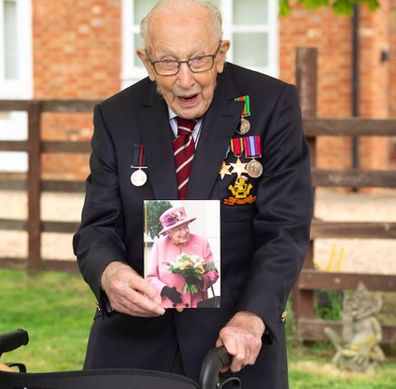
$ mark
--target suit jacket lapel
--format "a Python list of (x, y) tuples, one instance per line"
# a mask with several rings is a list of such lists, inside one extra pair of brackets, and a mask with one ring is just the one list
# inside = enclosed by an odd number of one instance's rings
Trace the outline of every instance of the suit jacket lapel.
[[(218, 83), (212, 103), (204, 118), (199, 141), (195, 155), (188, 186), (187, 199), (208, 199), (214, 185), (231, 138), (238, 126), (244, 103), (232, 100), (239, 95), (226, 69), (218, 78)], [(157, 93), (155, 84), (153, 82), (151, 89), (147, 92), (147, 97), (143, 102), (141, 111), (138, 115), (139, 126), (143, 141), (148, 169), (148, 175), (157, 199), (177, 199), (178, 195), (171, 135), (166, 104), (162, 97)]]
[(168, 113), (166, 104), (162, 98), (156, 91), (154, 82), (152, 88), (148, 94), (141, 111), (138, 115), (139, 126), (142, 137), (148, 169), (147, 173), (157, 199), (177, 199), (177, 186), (171, 139), (170, 127), (168, 117)]
[(231, 80), (225, 80), (218, 84), (214, 98), (210, 107), (205, 116), (199, 141), (195, 155), (188, 186), (187, 199), (207, 199), (210, 195), (218, 175), (230, 141), (239, 124), (244, 102), (233, 101), (233, 98), (239, 95), (232, 87)]

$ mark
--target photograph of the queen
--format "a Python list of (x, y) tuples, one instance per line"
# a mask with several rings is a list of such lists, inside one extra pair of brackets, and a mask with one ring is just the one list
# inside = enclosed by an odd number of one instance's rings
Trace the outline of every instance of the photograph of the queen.
[(208, 300), (208, 289), (214, 292), (213, 286), (219, 278), (219, 272), (213, 259), (213, 254), (208, 239), (199, 234), (191, 233), (190, 224), (196, 221), (199, 217), (187, 214), (186, 207), (178, 204), (164, 211), (159, 217), (160, 229), (153, 243), (147, 268), (146, 277), (149, 282), (158, 289), (162, 298), (162, 307), (167, 308), (183, 309), (188, 308), (197, 308), (204, 301)]

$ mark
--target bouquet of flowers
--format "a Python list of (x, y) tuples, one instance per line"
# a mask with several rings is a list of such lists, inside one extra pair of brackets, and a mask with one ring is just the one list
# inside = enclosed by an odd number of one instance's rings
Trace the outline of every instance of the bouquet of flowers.
[(212, 263), (205, 263), (205, 260), (201, 256), (182, 253), (177, 256), (174, 262), (169, 263), (169, 268), (172, 273), (177, 273), (181, 275), (186, 279), (185, 283), (183, 287), (183, 292), (186, 292), (194, 294), (198, 293), (198, 285), (203, 281), (203, 275), (209, 271), (215, 270), (215, 265)]

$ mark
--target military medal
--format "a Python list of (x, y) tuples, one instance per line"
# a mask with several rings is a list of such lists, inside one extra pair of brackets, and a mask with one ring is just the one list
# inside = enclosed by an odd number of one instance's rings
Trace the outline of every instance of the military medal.
[(244, 146), (243, 139), (241, 138), (232, 138), (230, 144), (231, 150), (237, 159), (236, 163), (231, 163), (232, 169), (231, 174), (237, 174), (238, 179), (243, 173), (247, 173), (246, 168), (245, 170), (246, 164), (247, 163), (242, 163), (240, 159), (241, 156), (243, 152)]
[(147, 180), (147, 176), (145, 172), (141, 169), (138, 169), (131, 174), (131, 183), (135, 186), (139, 187), (144, 185), (145, 184)]
[(263, 172), (263, 167), (261, 163), (254, 158), (261, 158), (261, 149), (260, 136), (255, 135), (253, 136), (248, 136), (243, 138), (244, 142), (245, 158), (251, 158), (252, 160), (248, 162), (246, 166), (246, 170), (249, 176), (253, 178), (257, 178), (261, 176)]
[(240, 96), (234, 99), (234, 101), (242, 101), (244, 102), (244, 106), (243, 110), (241, 114), (241, 120), (239, 128), (237, 131), (240, 135), (244, 135), (248, 133), (250, 130), (251, 126), (249, 120), (245, 118), (251, 116), (250, 107), (250, 98), (249, 94), (244, 96)]
[(225, 161), (223, 161), (222, 166), (219, 173), (222, 180), (223, 180), (226, 175), (231, 175), (230, 169), (230, 165), (227, 165)]
[(239, 130), (237, 132), (242, 135), (244, 135), (248, 133), (250, 129), (250, 122), (246, 119), (242, 117), (241, 120)]
[(147, 181), (147, 174), (142, 170), (147, 168), (147, 166), (143, 166), (144, 162), (144, 148), (143, 144), (139, 145), (140, 144), (134, 144), (134, 151), (133, 155), (134, 161), (134, 165), (131, 165), (131, 168), (136, 169), (131, 175), (130, 180), (132, 184), (133, 185), (139, 187), (144, 185)]
[(254, 159), (247, 164), (246, 169), (247, 172), (249, 176), (253, 178), (257, 178), (261, 176), (263, 172), (263, 168), (262, 164), (258, 161)]

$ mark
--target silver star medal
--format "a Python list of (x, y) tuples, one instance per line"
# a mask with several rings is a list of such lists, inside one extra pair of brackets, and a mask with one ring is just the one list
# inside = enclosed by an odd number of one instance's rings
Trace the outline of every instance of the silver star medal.
[(234, 173), (238, 175), (237, 176), (239, 179), (243, 173), (247, 173), (246, 168), (247, 163), (242, 163), (239, 157), (238, 156), (236, 163), (231, 163), (232, 169), (231, 173), (234, 174)]

